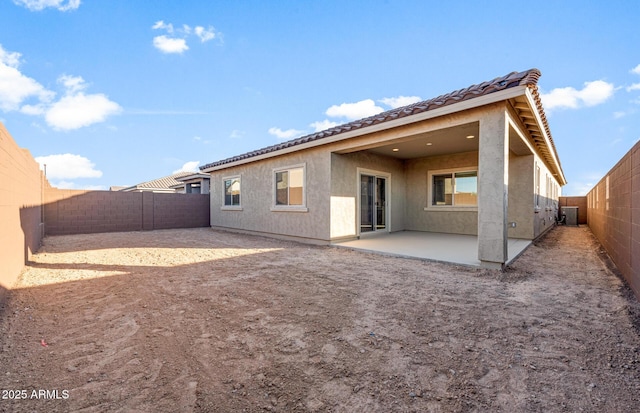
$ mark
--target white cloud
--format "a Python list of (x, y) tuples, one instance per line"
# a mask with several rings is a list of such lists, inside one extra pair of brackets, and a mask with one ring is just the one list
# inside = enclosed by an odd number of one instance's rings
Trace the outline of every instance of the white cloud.
[(46, 165), (47, 179), (65, 179), (88, 178), (98, 178), (102, 176), (102, 172), (95, 169), (95, 164), (85, 157), (79, 155), (66, 153), (68, 154), (60, 154), (37, 157), (34, 159), (42, 166)]
[(55, 129), (68, 130), (76, 129), (105, 121), (108, 116), (115, 114), (120, 113), (122, 109), (118, 104), (110, 100), (103, 94), (96, 94), (86, 95), (83, 93), (77, 93), (79, 94), (66, 96), (54, 103), (46, 113), (45, 118), (46, 122)]
[(80, 7), (81, 0), (67, 0), (67, 3), (63, 0), (13, 0), (15, 4), (26, 7), (28, 9), (34, 11), (40, 11), (46, 8), (55, 8), (61, 11), (66, 11), (78, 9), (79, 5)]
[(613, 113), (613, 115), (615, 119), (619, 119), (627, 115), (627, 113), (623, 111), (617, 111)]
[(191, 26), (184, 24), (176, 29), (171, 23), (166, 23), (162, 20), (158, 20), (152, 27), (153, 30), (164, 30), (171, 36), (163, 35), (154, 37), (153, 42), (154, 47), (164, 53), (174, 53), (181, 54), (190, 48), (187, 44), (187, 38), (193, 34), (199, 38), (202, 43), (209, 41), (219, 36), (211, 25), (206, 28), (203, 26), (196, 26), (192, 30)]
[(152, 29), (156, 30), (157, 29), (161, 29), (165, 30), (169, 33), (173, 33), (174, 31), (173, 25), (169, 23), (170, 24), (165, 24), (163, 20), (159, 20), (161, 21), (157, 21), (152, 27)]
[(57, 80), (66, 88), (66, 95), (56, 102), (52, 104), (46, 112), (45, 117), (46, 122), (55, 129), (68, 130), (76, 129), (105, 121), (108, 116), (120, 113), (122, 109), (118, 104), (112, 101), (104, 94), (85, 94), (86, 84), (82, 78), (64, 75)]
[(210, 25), (206, 30), (204, 27), (200, 26), (196, 26), (194, 30), (196, 35), (200, 38), (201, 42), (205, 43), (203, 42), (209, 41), (215, 38), (216, 34), (214, 28)]
[(594, 106), (602, 103), (609, 99), (614, 93), (615, 89), (613, 84), (598, 79), (597, 81), (585, 82), (583, 89), (577, 90), (572, 87), (557, 88), (548, 93), (541, 93), (541, 98), (545, 109), (550, 110), (556, 108), (570, 108), (575, 109), (584, 106)]
[(314, 132), (318, 132), (329, 129), (333, 127), (337, 126), (341, 123), (331, 121), (326, 119), (322, 121), (317, 121), (310, 124), (311, 127), (314, 128)]
[(62, 75), (58, 78), (58, 82), (62, 84), (65, 87), (67, 94), (73, 94), (85, 90), (87, 86), (83, 78), (79, 76)]
[(304, 131), (293, 129), (283, 130), (279, 128), (273, 127), (268, 130), (268, 133), (275, 136), (281, 140), (286, 140), (295, 138), (303, 135), (306, 132)]
[[(7, 112), (18, 110), (25, 115), (38, 116), (44, 115), (47, 123), (56, 129), (75, 129), (95, 123), (102, 122), (109, 116), (120, 112), (122, 108), (116, 103), (111, 101), (103, 94), (84, 94), (87, 85), (82, 77), (78, 76), (63, 75), (57, 80), (65, 88), (65, 94), (59, 101), (54, 101), (55, 93), (43, 87), (39, 82), (22, 74), (18, 69), (20, 62), (20, 54), (7, 52), (0, 46), (0, 110)], [(31, 99), (35, 99), (38, 101), (26, 103)]]
[(6, 111), (19, 110), (22, 103), (26, 100), (33, 97), (37, 98), (41, 102), (49, 102), (55, 94), (45, 88), (35, 80), (22, 74), (18, 69), (20, 62), (21, 54), (16, 52), (9, 52), (4, 50), (0, 44), (0, 110)]
[(155, 47), (162, 52), (167, 54), (172, 53), (176, 53), (180, 54), (189, 49), (185, 39), (175, 38), (171, 38), (164, 35), (154, 37), (153, 42), (154, 47)]
[(626, 92), (630, 92), (634, 90), (640, 90), (640, 83), (635, 83), (625, 89), (628, 91)]
[(385, 98), (381, 99), (378, 101), (394, 109), (400, 107), (405, 106), (422, 101), (421, 97), (415, 96), (397, 96), (399, 97)]
[(229, 137), (233, 139), (238, 139), (243, 137), (245, 133), (245, 132), (240, 130), (234, 129), (231, 133)]
[(638, 64), (635, 68), (631, 69), (631, 71), (629, 72), (640, 75), (640, 64)]
[(371, 99), (367, 99), (354, 103), (343, 103), (340, 105), (334, 105), (327, 109), (326, 115), (332, 117), (342, 117), (353, 120), (364, 118), (375, 115), (384, 111), (384, 109), (375, 105), (375, 102)]
[(0, 62), (10, 67), (18, 68), (19, 67), (21, 54), (17, 52), (9, 52), (4, 50), (0, 44)]
[(90, 190), (106, 190), (106, 187), (102, 185), (87, 185), (77, 184), (73, 182), (67, 181), (61, 180), (63, 181), (51, 182), (51, 185), (56, 188), (63, 189), (69, 189)]
[(184, 164), (181, 168), (172, 172), (174, 174), (176, 174), (182, 172), (199, 172), (199, 168), (198, 167), (200, 163), (200, 161), (189, 161)]

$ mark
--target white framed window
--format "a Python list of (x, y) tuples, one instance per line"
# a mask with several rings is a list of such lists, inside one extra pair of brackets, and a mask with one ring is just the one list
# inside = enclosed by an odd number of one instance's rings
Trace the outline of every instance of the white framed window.
[(271, 211), (307, 212), (306, 199), (306, 164), (300, 164), (273, 170), (273, 201)]
[(227, 210), (242, 210), (241, 195), (241, 176), (237, 175), (237, 176), (224, 177), (222, 181), (223, 181), (223, 204), (222, 209)]
[(432, 171), (428, 172), (428, 206), (424, 209), (445, 209), (450, 210), (455, 208), (470, 209), (476, 209), (478, 204), (478, 172), (476, 167)]

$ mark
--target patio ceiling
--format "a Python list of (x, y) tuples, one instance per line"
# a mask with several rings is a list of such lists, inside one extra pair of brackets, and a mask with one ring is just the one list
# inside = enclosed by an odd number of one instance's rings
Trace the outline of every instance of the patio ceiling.
[[(367, 148), (367, 152), (399, 159), (414, 159), (448, 154), (479, 151), (479, 122), (470, 123), (423, 133), (395, 140), (390, 143), (386, 142), (379, 146)], [(510, 125), (509, 130), (509, 142), (510, 150), (517, 155), (530, 155), (531, 151), (528, 145), (523, 141), (515, 130)], [(336, 152), (341, 154), (363, 150), (362, 148), (353, 148)]]
[(385, 145), (369, 149), (369, 152), (401, 159), (412, 159), (454, 153), (478, 151), (478, 144), (479, 126), (478, 122), (473, 122), (468, 124), (437, 130), (416, 135)]

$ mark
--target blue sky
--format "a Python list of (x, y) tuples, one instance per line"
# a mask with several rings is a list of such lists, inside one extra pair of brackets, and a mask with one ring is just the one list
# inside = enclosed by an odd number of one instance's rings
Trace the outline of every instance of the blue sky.
[(552, 133), (568, 182), (564, 195), (584, 195), (640, 138), (640, 3), (636, 1), (544, 1), (529, 3), (494, 1), (322, 1), (0, 0), (0, 119), (20, 146), (28, 148), (36, 159), (46, 162), (49, 180), (58, 187), (106, 189), (113, 185), (131, 185), (202, 165), (405, 104), (429, 98), (516, 71), (538, 68), (543, 72), (539, 84)]

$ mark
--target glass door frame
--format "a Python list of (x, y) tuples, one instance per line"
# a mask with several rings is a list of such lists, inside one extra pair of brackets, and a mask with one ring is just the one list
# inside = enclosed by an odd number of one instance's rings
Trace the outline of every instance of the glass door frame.
[[(390, 218), (391, 204), (390, 200), (391, 188), (391, 173), (367, 169), (358, 167), (356, 180), (357, 190), (357, 202), (356, 225), (357, 235), (358, 237), (389, 232), (391, 231), (391, 222)], [(376, 228), (371, 231), (362, 232), (361, 229), (362, 222), (361, 211), (362, 204), (361, 181), (363, 175), (374, 177), (374, 189), (375, 187), (375, 179), (380, 178), (385, 178), (385, 186), (384, 190), (385, 196), (385, 210), (384, 212), (385, 228), (381, 229)], [(376, 211), (374, 211), (374, 220), (375, 218)], [(372, 223), (375, 228), (375, 223)]]

